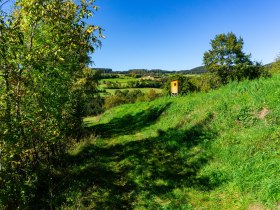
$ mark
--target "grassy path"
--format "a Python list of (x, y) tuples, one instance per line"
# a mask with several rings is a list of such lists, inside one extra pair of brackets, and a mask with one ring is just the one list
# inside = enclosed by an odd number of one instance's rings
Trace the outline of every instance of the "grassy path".
[(58, 182), (59, 186), (54, 191), (54, 203), (58, 203), (65, 209), (169, 209), (246, 209), (256, 207), (274, 209), (280, 200), (280, 157), (280, 117), (280, 77), (276, 76), (269, 79), (262, 79), (258, 81), (246, 81), (240, 84), (234, 83), (213, 92), (196, 94), (185, 97), (171, 98), (163, 98), (150, 102), (125, 105), (111, 109), (98, 118), (89, 118), (85, 120), (89, 137), (75, 147), (65, 156), (54, 177), (54, 182)]

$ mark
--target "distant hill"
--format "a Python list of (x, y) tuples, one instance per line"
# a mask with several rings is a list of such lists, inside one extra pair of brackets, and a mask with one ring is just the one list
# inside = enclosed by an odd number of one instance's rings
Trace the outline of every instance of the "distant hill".
[(188, 70), (184, 70), (178, 71), (178, 73), (189, 74), (202, 74), (207, 72), (207, 70), (203, 67), (205, 66), (198, 66), (200, 67), (196, 67), (192, 69)]
[(166, 74), (174, 74), (178, 73), (185, 74), (202, 74), (207, 72), (207, 70), (203, 67), (205, 66), (201, 66), (188, 70), (181, 70), (177, 71), (173, 70), (152, 69), (151, 70), (145, 69), (131, 69), (124, 71), (114, 71), (110, 68), (92, 68), (93, 70), (97, 70), (103, 72), (101, 73), (110, 74), (134, 74), (143, 76), (147, 76), (149, 75), (154, 76), (158, 76)]
[[(94, 68), (92, 69), (102, 71), (102, 73), (109, 74), (134, 74), (144, 76), (149, 76), (147, 75), (154, 76), (158, 76), (166, 74), (174, 74), (178, 73), (183, 74), (202, 74), (207, 72), (207, 71), (204, 66), (199, 66), (188, 70), (177, 70), (179, 71), (171, 70), (153, 69), (150, 70), (146, 69), (132, 69), (124, 71), (114, 71), (110, 68)], [(262, 65), (266, 68), (270, 68), (273, 64), (275, 62), (272, 62), (270, 63)]]
[(263, 65), (265, 68), (271, 68), (274, 62), (273, 62)]

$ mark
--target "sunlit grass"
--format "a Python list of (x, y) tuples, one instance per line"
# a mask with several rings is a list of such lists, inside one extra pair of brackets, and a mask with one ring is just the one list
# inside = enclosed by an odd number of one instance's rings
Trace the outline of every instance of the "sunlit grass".
[(191, 94), (185, 97), (164, 97), (151, 102), (144, 102), (119, 106), (105, 112), (102, 116), (84, 119), (88, 131), (92, 136), (72, 149), (70, 155), (72, 162), (69, 171), (75, 179), (73, 183), (69, 180), (70, 189), (65, 185), (65, 193), (71, 201), (65, 203), (63, 207), (76, 208), (116, 209), (121, 208), (146, 209), (247, 209), (255, 206), (264, 208), (275, 209), (277, 204), (280, 200), (280, 125), (280, 77), (276, 75), (272, 78), (238, 83), (232, 83), (220, 89), (206, 93)]

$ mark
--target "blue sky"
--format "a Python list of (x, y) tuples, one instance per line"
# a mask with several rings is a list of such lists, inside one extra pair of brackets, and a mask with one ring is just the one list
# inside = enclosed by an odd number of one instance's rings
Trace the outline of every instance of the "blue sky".
[(280, 52), (280, 29), (279, 25), (280, 17), (280, 0), (165, 0), (96, 0), (96, 5), (100, 7), (99, 11), (95, 15), (92, 21), (93, 24), (98, 25), (105, 29), (104, 34), (106, 38), (102, 40), (103, 46), (92, 55), (92, 59), (95, 63), (95, 67), (107, 67), (116, 70), (126, 70), (136, 68), (174, 70), (190, 69), (202, 65), (203, 53), (210, 49), (210, 40), (214, 38), (216, 34), (223, 33), (232, 32), (244, 39), (244, 52), (252, 54), (252, 60), (259, 61), (265, 64), (274, 61), (276, 57)]
[[(125, 70), (137, 68), (172, 70), (181, 70), (190, 69), (202, 65), (203, 56), (204, 52), (210, 49), (210, 40), (214, 38), (216, 34), (232, 32), (244, 39), (244, 50), (247, 54), (251, 53), (252, 60), (261, 62), (266, 64), (274, 61), (276, 57), (280, 52), (280, 0), (96, 0), (96, 5), (100, 8), (89, 23), (100, 26), (105, 30), (103, 34), (107, 37), (102, 40), (103, 46), (92, 55), (93, 67), (111, 68), (114, 70)], [(7, 4), (4, 9), (8, 8)]]

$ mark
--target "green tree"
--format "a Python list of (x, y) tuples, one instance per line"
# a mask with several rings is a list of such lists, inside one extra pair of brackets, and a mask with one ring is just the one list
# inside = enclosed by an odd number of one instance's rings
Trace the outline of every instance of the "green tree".
[[(98, 36), (94, 33), (101, 30), (98, 26), (88, 25), (85, 21), (95, 12), (94, 0), (82, 0), (78, 1), (70, 0), (17, 0), (13, 12), (7, 15), (1, 10), (0, 23), (0, 84), (0, 141), (1, 151), (0, 203), (8, 209), (35, 208), (40, 209), (47, 205), (52, 209), (52, 182), (50, 178), (52, 167), (52, 161), (65, 151), (68, 141), (75, 137), (81, 127), (84, 104), (88, 102), (84, 95), (96, 87), (96, 83), (86, 67), (90, 61), (88, 53), (93, 51), (99, 45)], [(48, 198), (44, 205), (36, 192), (39, 186), (46, 190), (39, 194), (46, 194)]]
[(251, 55), (246, 55), (243, 51), (243, 46), (244, 42), (240, 36), (238, 39), (234, 33), (230, 32), (231, 33), (216, 35), (214, 39), (210, 42), (212, 49), (204, 53), (203, 61), (205, 66), (207, 70), (218, 75), (221, 79), (224, 84), (231, 80), (241, 80), (246, 78), (251, 79), (257, 78), (264, 74), (263, 69), (261, 64), (254, 62), (250, 60)]

